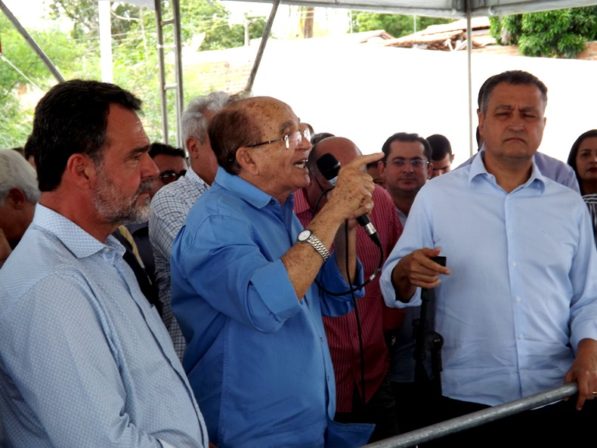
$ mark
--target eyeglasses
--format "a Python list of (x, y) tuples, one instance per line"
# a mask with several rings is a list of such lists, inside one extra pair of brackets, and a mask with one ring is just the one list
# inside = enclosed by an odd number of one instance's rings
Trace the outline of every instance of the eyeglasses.
[(186, 174), (186, 170), (182, 170), (178, 172), (177, 172), (173, 170), (166, 170), (160, 173), (159, 176), (160, 180), (165, 184), (168, 184), (175, 181)]
[(420, 158), (408, 159), (401, 158), (397, 158), (392, 160), (392, 164), (398, 167), (406, 167), (404, 166), (409, 165), (414, 169), (421, 168), (425, 167), (429, 165), (428, 161)]
[(306, 129), (299, 130), (292, 133), (286, 134), (283, 137), (271, 140), (261, 142), (253, 144), (243, 145), (250, 148), (258, 147), (269, 144), (278, 142), (283, 141), (286, 149), (294, 148), (300, 144), (303, 138), (309, 142), (311, 138), (311, 134), (308, 128), (304, 128)]

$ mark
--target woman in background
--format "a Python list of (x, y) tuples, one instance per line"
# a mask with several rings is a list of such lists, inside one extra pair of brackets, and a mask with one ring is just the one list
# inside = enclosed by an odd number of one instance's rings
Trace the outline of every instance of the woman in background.
[(581, 193), (591, 213), (596, 242), (597, 245), (597, 129), (593, 129), (581, 134), (574, 143), (569, 154), (567, 163), (575, 170), (579, 184)]

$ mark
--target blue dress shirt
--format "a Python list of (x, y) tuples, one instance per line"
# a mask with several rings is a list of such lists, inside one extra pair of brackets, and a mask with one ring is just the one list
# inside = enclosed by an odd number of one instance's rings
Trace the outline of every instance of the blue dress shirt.
[(203, 420), (166, 330), (155, 308), (148, 303), (140, 290), (132, 271), (122, 258), (125, 249), (111, 235), (105, 245), (65, 217), (38, 204), (32, 224), (0, 272), (0, 416), (4, 424), (8, 446), (31, 448), (166, 447), (207, 448), (208, 441)]
[[(172, 248), (171, 270), (173, 311), (188, 342), (183, 362), (197, 399), (204, 414), (210, 436), (219, 447), (323, 447), (326, 429), (335, 412), (335, 393), (334, 376), (321, 315), (341, 315), (352, 308), (349, 296), (337, 297), (327, 296), (314, 283), (300, 303), (280, 258), (295, 242), (302, 227), (294, 214), (292, 196), (283, 205), (245, 180), (219, 169), (214, 184), (193, 207)], [(345, 291), (349, 288), (337, 269), (335, 257), (331, 257), (322, 267), (317, 280), (331, 291)], [(359, 266), (359, 279), (363, 275)]]
[(454, 399), (493, 405), (525, 397), (560, 385), (573, 360), (577, 344), (584, 338), (597, 339), (597, 256), (587, 209), (578, 193), (543, 176), (535, 165), (528, 181), (508, 194), (497, 184), (495, 177), (486, 171), (481, 156), (477, 155), (471, 164), (429, 181), (417, 195), (401, 238), (385, 264), (381, 279), (382, 290), (388, 307), (420, 305), (420, 289), (407, 305), (396, 300), (390, 274), (400, 259), (414, 250), (424, 247), (440, 247), (451, 272), (436, 289), (436, 330), (444, 336), (442, 384), (444, 395)]

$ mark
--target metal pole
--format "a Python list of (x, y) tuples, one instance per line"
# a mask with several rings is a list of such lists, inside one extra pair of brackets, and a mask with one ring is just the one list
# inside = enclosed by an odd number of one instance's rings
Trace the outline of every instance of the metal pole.
[(408, 447), (457, 432), (497, 420), (515, 414), (559, 401), (576, 393), (578, 386), (574, 383), (570, 383), (554, 389), (525, 398), (489, 408), (445, 421), (371, 444), (365, 445), (366, 448), (397, 448)]
[(476, 149), (476, 143), (473, 147), (473, 110), (472, 102), (473, 100), (472, 93), (472, 21), (471, 0), (466, 0), (467, 33), (467, 62), (468, 94), (469, 129), (469, 156), (473, 156)]
[(162, 14), (161, 0), (155, 0), (154, 5), (155, 5), (157, 36), (158, 56), (160, 80), (160, 92), (162, 115), (162, 125), (163, 141), (168, 144), (168, 127), (167, 104), (165, 81), (164, 50)]
[(113, 65), (112, 48), (111, 25), (111, 4), (110, 0), (98, 0), (99, 29), (100, 45), (100, 55), (101, 77), (102, 81), (107, 82), (113, 82)]
[(175, 66), (176, 88), (176, 107), (177, 129), (177, 141), (179, 147), (184, 147), (184, 144), (182, 140), (182, 117), (184, 104), (183, 87), (182, 53), (181, 33), (180, 28), (181, 21), (180, 12), (180, 5), (179, 0), (172, 0), (174, 27), (175, 55)]
[(38, 45), (35, 41), (20, 23), (16, 17), (12, 13), (2, 0), (0, 0), (0, 8), (15, 27), (32, 48), (37, 54), (47, 67), (53, 75), (59, 82), (63, 82), (64, 78), (56, 67), (49, 58)]
[(278, 7), (280, 3), (280, 0), (274, 0), (270, 14), (262, 35), (262, 37), (258, 51), (248, 80), (245, 89), (244, 88), (245, 93), (250, 93), (252, 89), (255, 78), (260, 64), (265, 47), (269, 38)]

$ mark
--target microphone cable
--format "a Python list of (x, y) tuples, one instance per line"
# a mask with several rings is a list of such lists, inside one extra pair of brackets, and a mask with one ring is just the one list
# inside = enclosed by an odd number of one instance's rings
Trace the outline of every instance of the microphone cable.
[[(327, 289), (316, 279), (316, 283), (320, 289), (324, 291), (327, 294), (333, 296), (342, 296), (348, 294), (352, 294), (365, 286), (375, 279), (382, 269), (384, 261), (384, 255), (380, 240), (378, 238), (372, 239), (379, 251), (379, 257), (378, 266), (369, 277), (367, 277), (361, 285), (352, 285), (352, 281), (348, 282), (351, 287), (347, 291), (337, 292), (331, 291)], [(319, 210), (319, 205), (324, 197), (335, 188), (333, 186), (324, 190), (317, 180), (316, 180), (320, 188), (321, 192), (315, 204), (314, 210)], [(348, 246), (348, 233), (347, 221), (345, 221), (346, 238), (347, 248)]]
[[(359, 309), (358, 308), (356, 298), (354, 292), (356, 291), (352, 289), (350, 290), (351, 300), (354, 310), (357, 327), (357, 331), (359, 351), (360, 377), (361, 382), (362, 400), (364, 406), (366, 403), (366, 394), (365, 390), (366, 386), (365, 379), (365, 361), (362, 328)], [(345, 258), (345, 267), (347, 275), (347, 280), (349, 285), (352, 285), (352, 281), (350, 271), (348, 251)], [(345, 242), (347, 248), (348, 246), (348, 221), (344, 221), (345, 233)]]

